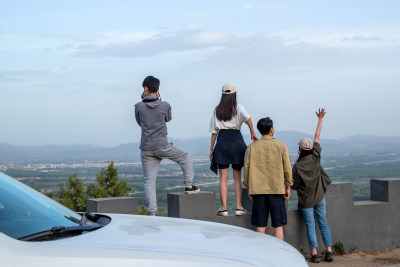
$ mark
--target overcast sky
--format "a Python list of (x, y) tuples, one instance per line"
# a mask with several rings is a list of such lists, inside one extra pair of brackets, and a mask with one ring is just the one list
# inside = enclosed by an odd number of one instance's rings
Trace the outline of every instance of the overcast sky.
[[(173, 119), (168, 125), (169, 137), (184, 138), (207, 136), (211, 115), (220, 98), (222, 85), (229, 81), (237, 86), (238, 99), (255, 121), (269, 115), (274, 121), (276, 131), (289, 130), (313, 133), (317, 122), (314, 110), (325, 106), (327, 113), (321, 136), (334, 139), (356, 134), (370, 134), (382, 136), (400, 135), (400, 16), (400, 0), (368, 1), (320, 0), (310, 1), (225, 0), (179, 1), (70, 1), (13, 1), (3, 0), (0, 9), (0, 141), (18, 145), (64, 144), (87, 143), (108, 146), (140, 141), (140, 129), (134, 119), (134, 104), (140, 100), (142, 80), (149, 74), (161, 79), (161, 98), (171, 103)], [(243, 126), (243, 134), (249, 130)]]

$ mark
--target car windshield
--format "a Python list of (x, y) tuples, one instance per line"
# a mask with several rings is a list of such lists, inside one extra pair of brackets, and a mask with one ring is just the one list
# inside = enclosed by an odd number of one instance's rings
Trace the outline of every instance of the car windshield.
[(51, 229), (51, 228), (63, 226), (67, 227), (72, 226), (76, 226), (80, 223), (82, 216), (51, 199), (39, 192), (0, 172), (0, 232), (17, 239), (23, 237)]

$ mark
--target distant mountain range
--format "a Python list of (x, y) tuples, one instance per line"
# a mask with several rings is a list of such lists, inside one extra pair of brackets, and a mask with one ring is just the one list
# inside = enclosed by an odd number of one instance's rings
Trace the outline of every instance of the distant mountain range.
[[(80, 163), (86, 160), (91, 161), (105, 161), (109, 160), (120, 161), (136, 161), (140, 160), (140, 156), (139, 143), (134, 143), (124, 144), (111, 148), (107, 148), (94, 145), (55, 145), (33, 146), (16, 146), (5, 143), (0, 143), (0, 164), (45, 163), (71, 163), (75, 162)], [(382, 137), (367, 135), (357, 135), (339, 139), (321, 139), (321, 144), (325, 155), (357, 154), (396, 153), (400, 153), (400, 136), (394, 137)], [(169, 138), (169, 141), (181, 148), (188, 151), (192, 156), (205, 156), (209, 154), (210, 137), (204, 137), (200, 138), (179, 139)], [(313, 138), (308, 134), (291, 131), (276, 131), (275, 138), (286, 143), (291, 155), (297, 154), (298, 147), (297, 144), (300, 139), (304, 137)], [(249, 144), (251, 142), (249, 135), (245, 135), (244, 138)]]

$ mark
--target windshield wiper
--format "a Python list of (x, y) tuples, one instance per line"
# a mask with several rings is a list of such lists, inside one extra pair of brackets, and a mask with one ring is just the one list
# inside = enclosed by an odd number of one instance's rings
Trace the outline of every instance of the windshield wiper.
[(89, 223), (93, 223), (94, 220), (95, 222), (97, 218), (98, 220), (98, 215), (94, 214), (90, 212), (79, 212), (80, 215), (82, 215), (82, 219), (78, 222), (80, 226), (81, 225), (86, 225), (89, 221)]
[(53, 240), (57, 239), (61, 237), (72, 236), (81, 234), (84, 232), (88, 231), (92, 231), (100, 228), (103, 227), (102, 225), (95, 223), (94, 224), (86, 225), (73, 226), (69, 227), (62, 226), (54, 227), (49, 230), (44, 231), (30, 235), (20, 238), (19, 239), (19, 240), (24, 241), (44, 241)]

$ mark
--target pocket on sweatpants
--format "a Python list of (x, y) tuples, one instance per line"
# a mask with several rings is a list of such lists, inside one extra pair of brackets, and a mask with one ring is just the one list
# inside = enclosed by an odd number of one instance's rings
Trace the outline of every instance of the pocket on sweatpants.
[(169, 151), (173, 145), (173, 143), (168, 143), (168, 145), (159, 149), (159, 151), (164, 151), (162, 152)]

